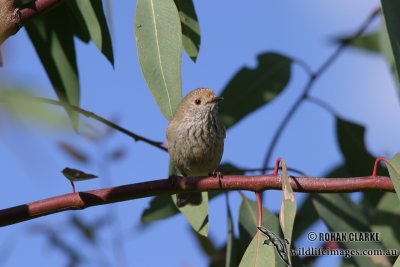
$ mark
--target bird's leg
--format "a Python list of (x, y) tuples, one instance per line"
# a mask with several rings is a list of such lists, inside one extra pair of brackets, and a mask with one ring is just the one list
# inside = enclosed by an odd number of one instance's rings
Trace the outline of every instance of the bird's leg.
[(218, 178), (220, 188), (222, 189), (222, 179), (223, 177), (222, 172), (216, 170), (209, 175), (217, 178)]

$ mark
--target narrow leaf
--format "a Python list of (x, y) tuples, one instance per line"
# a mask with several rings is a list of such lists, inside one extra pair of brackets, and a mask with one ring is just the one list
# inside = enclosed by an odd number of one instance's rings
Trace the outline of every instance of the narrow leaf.
[[(183, 207), (178, 207), (178, 208), (186, 218), (196, 232), (201, 235), (207, 237), (208, 233), (208, 193), (206, 192), (202, 192), (202, 202), (201, 204), (197, 206), (187, 205)], [(172, 200), (173, 198), (174, 203), (176, 203), (176, 195), (172, 195)]]
[(376, 210), (373, 214), (372, 218), (369, 218), (372, 230), (380, 233), (380, 239), (387, 249), (391, 249), (396, 248), (400, 248), (400, 230), (399, 226), (400, 216), (400, 209), (399, 200), (396, 194), (390, 192), (386, 192), (378, 204)]
[[(240, 207), (239, 214), (239, 230), (240, 240), (243, 250), (248, 249), (249, 245), (253, 238), (258, 232), (257, 228), (258, 206), (256, 202), (249, 199), (243, 196), (243, 199)], [(262, 209), (263, 216), (262, 221), (262, 226), (273, 232), (278, 236), (282, 237), (282, 235), (278, 217), (273, 213), (264, 207)], [(272, 251), (267, 244), (262, 247), (263, 250), (267, 249), (266, 253), (266, 257), (275, 259), (274, 262), (276, 262), (276, 266), (285, 266), (281, 259), (272, 245)], [(266, 238), (263, 235), (260, 239), (260, 243), (263, 243)]]
[(291, 72), (291, 59), (281, 55), (273, 53), (266, 53), (257, 56), (258, 65), (255, 69), (251, 69), (244, 67), (239, 70), (224, 89), (222, 95), (225, 99), (220, 106), (220, 116), (226, 127), (231, 127), (246, 116), (272, 100), (285, 88), (289, 81)]
[[(344, 194), (313, 194), (313, 203), (318, 213), (331, 232), (371, 232), (370, 226), (361, 209), (357, 206)], [(382, 255), (373, 255), (375, 256), (353, 257), (350, 259), (355, 262), (357, 266), (390, 266), (390, 263), (387, 257)], [(377, 242), (340, 242), (339, 244), (340, 248), (357, 250), (364, 249), (383, 249), (383, 246)]]
[(258, 232), (253, 238), (250, 244), (247, 248), (241, 261), (239, 267), (258, 267), (275, 266), (275, 257), (273, 256), (274, 252), (274, 246), (264, 245), (261, 236)]
[[(296, 211), (296, 202), (293, 191), (290, 184), (289, 179), (286, 163), (282, 160), (282, 171), (281, 175), (282, 181), (282, 189), (283, 193), (280, 212), (279, 218), (281, 227), (285, 238), (291, 243), (292, 237), (293, 227), (295, 219)], [(285, 244), (287, 247), (287, 251), (290, 251), (290, 244)], [(291, 262), (290, 252), (288, 255), (289, 261)]]
[(111, 39), (105, 15), (103, 8), (102, 1), (94, 0), (88, 0), (82, 1), (76, 0), (78, 1), (68, 1), (69, 6), (73, 12), (76, 18), (80, 25), (79, 25), (83, 32), (87, 32), (92, 40), (96, 46), (103, 54), (109, 61), (114, 66), (114, 59)]
[[(75, 48), (73, 40), (74, 32), (70, 25), (71, 18), (65, 4), (60, 4), (58, 7), (40, 16), (25, 26), (26, 30), (44, 67), (56, 93), (59, 99), (73, 105), (79, 106), (80, 98), (80, 89), (78, 79), (78, 75)], [(70, 110), (66, 109), (71, 117), (73, 128), (77, 129), (79, 114)]]
[(79, 170), (70, 168), (64, 168), (62, 172), (63, 174), (68, 180), (73, 181), (82, 181), (97, 178), (97, 176), (92, 174), (89, 174)]
[(397, 259), (394, 264), (393, 267), (400, 267), (400, 256), (398, 256)]
[(183, 46), (186, 52), (191, 59), (195, 62), (197, 58), (199, 52), (201, 39), (200, 36), (200, 29), (198, 20), (196, 12), (194, 7), (193, 0), (174, 0), (178, 10), (180, 18), (182, 31), (182, 40)]
[[(190, 205), (187, 205), (183, 207), (177, 207), (179, 210), (186, 218), (196, 232), (201, 235), (207, 237), (208, 233), (208, 192), (202, 192), (202, 202), (198, 205), (194, 206)], [(170, 160), (169, 165), (169, 177), (176, 175), (180, 175), (178, 171)], [(176, 195), (171, 195), (174, 204), (176, 207)]]
[(387, 164), (388, 170), (394, 186), (396, 192), (399, 199), (400, 201), (400, 153), (398, 153), (391, 159), (389, 161), (390, 164)]
[[(381, 0), (382, 9), (386, 24), (386, 26), (391, 43), (391, 46), (395, 60), (396, 65), (397, 73), (399, 76), (400, 65), (400, 27), (399, 29), (400, 21), (400, 1), (386, 0)], [(399, 80), (400, 77), (398, 76)]]
[(142, 72), (149, 88), (155, 100), (161, 111), (167, 119), (171, 119), (175, 111), (175, 109), (182, 97), (181, 80), (181, 68), (182, 40), (181, 25), (178, 12), (173, 0), (138, 0), (136, 4), (135, 19), (135, 36), (137, 47), (137, 51)]

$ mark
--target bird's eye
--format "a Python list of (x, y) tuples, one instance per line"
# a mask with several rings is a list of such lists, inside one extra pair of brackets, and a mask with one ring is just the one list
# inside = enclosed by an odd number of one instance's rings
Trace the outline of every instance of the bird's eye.
[(197, 105), (200, 105), (201, 104), (201, 100), (199, 99), (197, 99), (193, 102)]

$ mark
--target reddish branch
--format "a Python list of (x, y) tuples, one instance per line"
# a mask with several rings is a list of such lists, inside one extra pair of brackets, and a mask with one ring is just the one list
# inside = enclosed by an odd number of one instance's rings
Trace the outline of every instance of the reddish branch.
[[(283, 187), (280, 175), (260, 175), (258, 176), (224, 176), (220, 182), (214, 177), (190, 177), (183, 179), (179, 177), (175, 178), (174, 183), (167, 179), (120, 186), (82, 192), (72, 193), (58, 196), (37, 201), (6, 209), (0, 210), (0, 226), (5, 226), (67, 210), (74, 210), (87, 208), (93, 206), (164, 194), (173, 194), (184, 191), (240, 190), (259, 191), (271, 189), (279, 190)], [(327, 178), (291, 177), (290, 182), (293, 190), (297, 192), (316, 193), (326, 193), (355, 192), (369, 190), (378, 190), (394, 192), (394, 188), (390, 177), (370, 176), (367, 177), (339, 178)]]
[(33, 18), (49, 10), (54, 7), (65, 0), (39, 0), (31, 1), (20, 7), (16, 7), (16, 0), (0, 0), (0, 45), (9, 37), (17, 33), (21, 26)]

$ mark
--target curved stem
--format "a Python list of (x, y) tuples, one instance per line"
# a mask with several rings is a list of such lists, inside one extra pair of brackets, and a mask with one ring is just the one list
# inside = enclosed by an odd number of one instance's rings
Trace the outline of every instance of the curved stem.
[(358, 37), (363, 34), (372, 21), (380, 12), (380, 8), (376, 8), (368, 17), (362, 24), (353, 36), (349, 38), (344, 42), (341, 43), (336, 49), (323, 63), (317, 70), (315, 73), (311, 74), (309, 80), (305, 86), (302, 93), (290, 109), (279, 126), (274, 135), (270, 144), (264, 160), (263, 167), (264, 169), (270, 163), (271, 158), (279, 139), (287, 125), (293, 116), (300, 106), (303, 100), (307, 98), (310, 91), (315, 82), (336, 60), (348, 45), (352, 43)]

